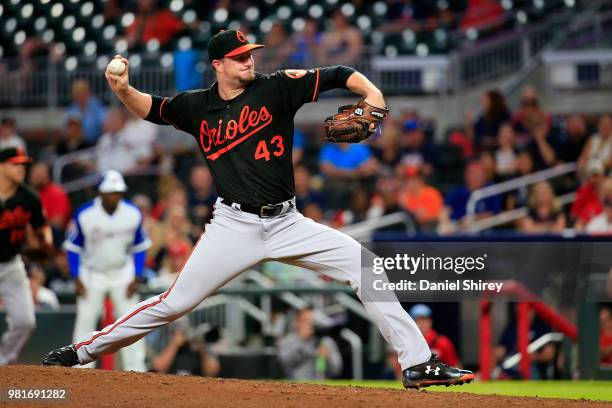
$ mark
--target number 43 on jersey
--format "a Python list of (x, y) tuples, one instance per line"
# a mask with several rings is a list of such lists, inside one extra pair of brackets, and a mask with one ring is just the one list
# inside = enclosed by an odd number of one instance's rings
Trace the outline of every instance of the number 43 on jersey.
[(269, 161), (271, 158), (271, 154), (275, 156), (275, 157), (279, 157), (283, 155), (285, 151), (285, 149), (282, 136), (278, 135), (274, 135), (270, 141), (269, 144), (264, 140), (259, 141), (255, 150), (254, 159), (257, 160), (265, 159), (265, 161)]

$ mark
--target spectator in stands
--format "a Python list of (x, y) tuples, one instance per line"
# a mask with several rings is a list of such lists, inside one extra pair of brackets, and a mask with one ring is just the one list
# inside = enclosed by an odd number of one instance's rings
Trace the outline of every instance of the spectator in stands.
[(67, 224), (70, 220), (71, 214), (71, 204), (68, 195), (61, 185), (51, 182), (50, 169), (48, 164), (44, 162), (37, 162), (31, 166), (29, 177), (29, 182), (39, 195), (43, 208), (46, 213), (48, 221), (54, 229), (63, 232)]
[[(84, 150), (94, 146), (86, 140), (83, 132), (81, 115), (77, 113), (71, 113), (67, 115), (64, 137), (56, 146), (56, 154), (59, 156)], [(95, 167), (90, 161), (80, 160), (69, 164), (64, 167), (61, 174), (62, 182), (76, 179), (83, 176), (89, 172), (94, 171)]]
[(394, 121), (388, 119), (382, 127), (382, 132), (380, 137), (375, 142), (372, 148), (373, 155), (377, 159), (379, 166), (379, 175), (394, 175), (396, 171), (396, 168), (400, 163), (402, 159), (402, 151), (400, 147), (401, 131), (398, 124)]
[(600, 193), (603, 210), (600, 214), (592, 218), (587, 224), (585, 229), (588, 234), (597, 235), (608, 235), (612, 234), (612, 178), (607, 178), (602, 184)]
[(579, 159), (579, 165), (582, 171), (591, 165), (598, 162), (604, 165), (604, 173), (607, 174), (612, 167), (612, 117), (608, 115), (604, 115), (599, 119), (598, 126), (598, 133), (591, 135), (587, 141), (583, 149)]
[(295, 128), (294, 131), (294, 139), (292, 153), (292, 161), (294, 165), (296, 165), (301, 162), (304, 154), (305, 142), (305, 137), (303, 133), (299, 129)]
[(493, 89), (485, 92), (481, 98), (482, 112), (474, 123), (473, 115), (470, 111), (466, 117), (466, 135), (473, 140), (476, 145), (483, 148), (492, 149), (498, 145), (498, 136), (503, 125), (511, 120), (511, 114), (508, 108), (504, 97), (499, 90)]
[(548, 181), (543, 181), (534, 185), (531, 192), (528, 212), (527, 216), (520, 221), (520, 231), (527, 233), (560, 233), (566, 228), (566, 221), (565, 216), (562, 211), (561, 205), (556, 197), (552, 187)]
[(425, 133), (423, 124), (417, 119), (410, 119), (404, 122), (403, 131), (401, 142), (402, 155), (401, 164), (405, 166), (411, 165), (419, 167), (423, 175), (428, 176), (432, 174), (437, 158), (437, 152), (435, 146), (432, 141), (428, 139)]
[(201, 336), (190, 333), (189, 322), (188, 318), (181, 318), (169, 324), (170, 340), (167, 345), (160, 354), (153, 358), (152, 364), (155, 372), (167, 374), (188, 375), (206, 376), (213, 377), (217, 376), (220, 370), (220, 365), (218, 360), (209, 352), (204, 340)]
[(498, 137), (498, 148), (495, 152), (495, 173), (502, 179), (507, 179), (512, 177), (517, 170), (517, 165), (515, 143), (515, 136), (513, 127), (509, 124), (505, 124), (500, 127)]
[(554, 165), (556, 160), (556, 154), (553, 145), (554, 145), (553, 136), (549, 126), (545, 122), (538, 125), (534, 125), (531, 129), (531, 140), (527, 143), (526, 148), (530, 150), (533, 158), (536, 171), (544, 169)]
[(464, 31), (470, 28), (483, 29), (490, 29), (501, 25), (504, 21), (504, 11), (498, 1), (492, 0), (468, 0), (468, 5), (462, 20), (461, 27)]
[(369, 177), (375, 175), (378, 169), (378, 165), (372, 154), (368, 145), (362, 144), (338, 143), (328, 143), (323, 146), (320, 153), (319, 162), (321, 172), (326, 176), (330, 178), (341, 179), (357, 179)]
[(192, 235), (193, 227), (188, 217), (186, 207), (177, 205), (172, 205), (166, 210), (162, 224), (164, 241), (163, 247), (167, 249), (170, 243), (176, 241), (195, 242), (194, 236)]
[[(533, 172), (533, 160), (529, 150), (523, 149), (519, 149), (516, 154), (516, 172), (513, 177), (520, 177), (528, 175)], [(507, 195), (505, 201), (507, 210), (524, 207), (528, 205), (529, 195), (529, 188), (526, 186), (522, 186)]]
[(409, 312), (410, 315), (414, 320), (427, 342), (432, 352), (436, 354), (442, 362), (457, 367), (461, 366), (454, 346), (449, 338), (436, 332), (433, 328), (432, 310), (427, 305), (423, 304), (417, 304), (412, 306)]
[(137, 117), (129, 111), (125, 111), (127, 119), (123, 131), (126, 140), (130, 145), (132, 154), (136, 162), (136, 167), (132, 170), (139, 170), (156, 163), (159, 153), (156, 143), (158, 132), (158, 126), (150, 122)]
[[(465, 184), (454, 188), (449, 191), (445, 198), (445, 206), (441, 214), (438, 229), (439, 233), (448, 233), (456, 231), (458, 227), (461, 231), (468, 227), (468, 220), (466, 216), (467, 210), (467, 204), (473, 191), (480, 189), (487, 185), (486, 171), (481, 161), (476, 160), (469, 163), (466, 167), (464, 174)], [(494, 195), (480, 200), (476, 203), (475, 210), (474, 220), (480, 220), (491, 216), (498, 213), (502, 207), (502, 198), (498, 195)]]
[(299, 380), (333, 378), (341, 373), (343, 364), (341, 356), (336, 343), (332, 338), (325, 336), (318, 336), (315, 330), (313, 309), (303, 309), (298, 311), (294, 324), (294, 331), (281, 339), (278, 345), (278, 359), (288, 379)]
[(143, 45), (152, 40), (158, 40), (161, 46), (165, 45), (178, 33), (183, 29), (183, 22), (170, 11), (166, 9), (158, 9), (155, 0), (138, 0), (138, 9), (133, 23), (126, 29), (126, 38), (130, 49)]
[(476, 159), (482, 163), (485, 174), (485, 179), (489, 182), (499, 182), (498, 178), (496, 174), (496, 165), (495, 158), (492, 152), (488, 150), (481, 150)]
[(188, 202), (189, 214), (191, 221), (197, 226), (202, 227), (211, 220), (214, 205), (217, 199), (217, 195), (213, 185), (213, 181), (207, 164), (198, 164), (192, 168), (188, 189)]
[(132, 199), (133, 204), (137, 206), (143, 215), (143, 228), (151, 241), (151, 245), (147, 251), (147, 256), (145, 265), (148, 267), (154, 267), (157, 256), (162, 247), (165, 240), (163, 236), (163, 229), (161, 223), (151, 215), (152, 209), (152, 203), (149, 197), (143, 194), (137, 194)]
[(582, 116), (577, 114), (567, 117), (565, 130), (561, 136), (561, 139), (556, 149), (557, 163), (563, 163), (576, 162), (578, 161), (586, 143), (588, 138), (588, 131), (586, 123)]
[(600, 330), (600, 363), (606, 365), (612, 365), (612, 309), (609, 304), (601, 307), (599, 316)]
[(363, 39), (360, 31), (349, 23), (346, 16), (339, 10), (335, 10), (331, 17), (332, 28), (324, 33), (319, 56), (319, 65), (334, 65), (339, 64), (352, 65), (358, 62), (362, 56), (364, 49)]
[(430, 1), (426, 0), (393, 0), (387, 1), (388, 7), (385, 16), (386, 23), (381, 25), (381, 29), (385, 32), (390, 33), (398, 33), (408, 28), (414, 31), (419, 31), (427, 27), (427, 23), (436, 15), (437, 11), (436, 5)]
[(287, 64), (291, 66), (313, 66), (318, 65), (317, 58), (320, 51), (320, 47), (322, 42), (323, 36), (318, 27), (317, 22), (313, 19), (309, 18), (305, 20), (304, 30), (294, 33), (290, 38), (287, 44), (286, 52), (288, 56)]
[(46, 278), (45, 272), (40, 265), (35, 264), (31, 264), (29, 271), (29, 280), (34, 303), (37, 308), (49, 309), (56, 310), (60, 308), (60, 304), (56, 294), (51, 290), (44, 286)]
[(78, 79), (72, 83), (72, 102), (68, 107), (66, 111), (66, 120), (78, 116), (81, 118), (81, 122), (85, 138), (90, 145), (94, 144), (103, 132), (103, 126), (106, 115), (106, 110), (100, 100), (91, 94), (90, 84), (84, 79)]
[(160, 178), (158, 185), (158, 199), (153, 208), (151, 213), (154, 218), (160, 220), (164, 217), (164, 214), (167, 209), (172, 206), (178, 206), (184, 208), (188, 208), (188, 195), (186, 190), (182, 183), (174, 176), (168, 175)]
[(132, 145), (124, 133), (126, 118), (126, 112), (119, 108), (113, 108), (108, 111), (104, 125), (105, 132), (98, 140), (96, 145), (97, 149), (96, 157), (98, 170), (102, 172), (112, 169), (116, 170), (123, 174), (129, 173), (137, 164), (136, 158), (132, 151)]
[(436, 189), (426, 184), (423, 179), (419, 168), (412, 165), (404, 167), (401, 186), (399, 190), (399, 204), (406, 210), (413, 214), (421, 225), (425, 226), (438, 220), (443, 208), (443, 199), (441, 193)]
[(191, 249), (190, 243), (182, 239), (178, 239), (168, 243), (165, 249), (165, 255), (162, 261), (157, 275), (148, 281), (148, 286), (152, 289), (159, 289), (164, 290), (170, 287), (176, 279), (182, 267), (185, 263), (190, 255)]
[(304, 211), (307, 206), (312, 203), (317, 205), (319, 209), (325, 208), (325, 197), (318, 192), (311, 189), (311, 180), (310, 173), (305, 165), (296, 165), (294, 168), (294, 180), (295, 186), (296, 206), (299, 211)]
[(284, 26), (281, 21), (274, 21), (269, 31), (265, 35), (263, 43), (265, 46), (258, 55), (258, 58), (263, 66), (267, 66), (275, 69), (285, 63), (291, 50), (288, 47), (288, 37)]
[(513, 116), (513, 124), (517, 133), (517, 145), (526, 145), (532, 140), (533, 134), (535, 129), (540, 129), (540, 133), (543, 129), (550, 130), (551, 122), (551, 117), (540, 107), (539, 97), (535, 88), (528, 86), (523, 89), (519, 107)]
[[(372, 204), (367, 214), (368, 219), (376, 218), (395, 213), (406, 211), (399, 203), (397, 191), (398, 191), (399, 182), (396, 177), (388, 176), (380, 176), (376, 182), (375, 187), (375, 193), (372, 199)], [(378, 228), (373, 232), (390, 231), (407, 231), (407, 226), (405, 222), (397, 223)], [(408, 214), (412, 219), (414, 227), (418, 228), (417, 223), (412, 214)]]
[(572, 204), (570, 213), (573, 221), (575, 222), (575, 226), (578, 230), (582, 230), (589, 222), (594, 217), (603, 211), (603, 207), (598, 194), (601, 186), (605, 179), (604, 172), (604, 167), (602, 163), (598, 162), (592, 162), (586, 170), (587, 180), (581, 185), (577, 191), (575, 200)]
[(27, 152), (26, 142), (17, 134), (16, 125), (15, 119), (8, 117), (1, 119), (0, 126), (0, 150), (5, 149), (11, 147), (19, 148), (26, 152)]
[(334, 217), (333, 224), (337, 228), (365, 221), (368, 217), (368, 211), (370, 208), (370, 196), (367, 191), (361, 188), (353, 189), (350, 200), (350, 204), (349, 208), (345, 208), (337, 211)]

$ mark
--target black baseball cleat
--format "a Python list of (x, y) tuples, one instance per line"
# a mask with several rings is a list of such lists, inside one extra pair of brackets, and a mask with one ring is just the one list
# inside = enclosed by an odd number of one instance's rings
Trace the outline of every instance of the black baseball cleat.
[(434, 385), (459, 385), (470, 382), (474, 380), (474, 376), (473, 372), (452, 367), (440, 361), (436, 355), (432, 354), (430, 360), (421, 364), (409, 368), (403, 371), (402, 381), (405, 388), (410, 388), (417, 389)]
[(76, 350), (73, 345), (69, 345), (58, 349), (53, 350), (44, 357), (42, 361), (42, 365), (53, 366), (61, 366), (70, 367), (79, 364), (78, 356), (77, 355)]

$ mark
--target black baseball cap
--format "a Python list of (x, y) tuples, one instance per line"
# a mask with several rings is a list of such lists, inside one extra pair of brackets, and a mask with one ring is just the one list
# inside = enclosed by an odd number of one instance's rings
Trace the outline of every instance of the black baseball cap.
[(12, 148), (7, 148), (0, 150), (0, 163), (4, 163), (21, 164), (31, 163), (33, 160), (25, 154), (24, 150), (20, 148), (10, 147)]
[(229, 30), (225, 31), (221, 31), (213, 36), (210, 40), (208, 46), (208, 54), (211, 62), (214, 60), (219, 60), (225, 57), (233, 57), (254, 49), (264, 47), (264, 45), (258, 44), (253, 44), (249, 43), (246, 37), (242, 32), (235, 30)]

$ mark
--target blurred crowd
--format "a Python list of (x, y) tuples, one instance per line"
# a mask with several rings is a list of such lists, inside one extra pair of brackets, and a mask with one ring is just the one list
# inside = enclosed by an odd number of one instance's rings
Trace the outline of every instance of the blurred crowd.
[[(568, 229), (587, 234), (612, 234), (612, 119), (607, 113), (594, 118), (579, 115), (555, 116), (545, 110), (534, 88), (525, 87), (517, 107), (509, 107), (499, 90), (484, 92), (477, 114), (467, 113), (464, 127), (450, 130), (442, 143), (435, 140), (435, 121), (421, 117), (417, 111), (405, 111), (388, 118), (378, 133), (362, 144), (333, 144), (323, 142), (321, 126), (305, 124), (295, 130), (293, 154), (297, 207), (308, 217), (338, 229), (397, 212), (404, 213), (409, 221), (387, 226), (374, 232), (378, 234), (444, 234), (468, 232), (479, 222), (511, 210), (520, 209), (524, 212), (514, 221), (499, 222), (494, 231), (507, 230), (531, 234), (558, 234)], [(25, 141), (19, 134), (19, 124), (12, 118), (3, 118), (0, 124), (0, 147), (17, 146), (28, 148), (37, 161), (29, 170), (29, 182), (39, 193), (53, 229), (58, 255), (56, 260), (45, 265), (50, 288), (64, 291), (69, 276), (61, 249), (64, 232), (73, 212), (86, 200), (96, 195), (95, 183), (78, 184), (112, 167), (126, 175), (129, 187), (128, 196), (144, 213), (144, 225), (153, 243), (147, 255), (147, 278), (156, 286), (164, 287), (171, 282), (212, 215), (216, 195), (211, 175), (190, 136), (182, 135), (169, 127), (159, 127), (137, 118), (122, 108), (105, 106), (92, 94), (86, 81), (77, 79), (72, 86), (72, 103), (66, 108), (61, 138), (45, 147)], [(474, 191), (493, 184), (525, 176), (560, 164), (576, 162), (578, 169), (555, 178), (476, 201), (473, 214), (468, 213), (468, 200)]]
[[(5, 30), (6, 41), (0, 36), (1, 58), (12, 58), (0, 61), (0, 87), (20, 92), (37, 71), (45, 68), (46, 63), (41, 57), (51, 62), (63, 61), (68, 56), (87, 56), (120, 53), (155, 53), (161, 51), (171, 52), (177, 50), (204, 49), (208, 38), (219, 29), (238, 29), (251, 36), (250, 40), (265, 44), (269, 48), (260, 55), (260, 61), (275, 67), (286, 66), (341, 64), (356, 64), (364, 55), (384, 52), (382, 43), (390, 43), (405, 36), (404, 44), (412, 44), (404, 51), (402, 41), (398, 42), (399, 52), (415, 53), (416, 44), (427, 44), (431, 52), (447, 52), (453, 45), (454, 38), (469, 30), (479, 30), (481, 38), (486, 32), (497, 34), (513, 27), (508, 21), (510, 13), (498, 0), (451, 0), (434, 2), (423, 0), (385, 0), (375, 5), (362, 0), (332, 1), (312, 7), (300, 2), (290, 8), (281, 1), (247, 0), (234, 1), (222, 0), (206, 2), (187, 0), (176, 2), (153, 0), (110, 0), (102, 2), (92, 2), (88, 8), (72, 7), (62, 8), (63, 19), (43, 8), (34, 14), (43, 18), (34, 31), (28, 18), (22, 18), (18, 2), (3, 12), (10, 21)], [(88, 35), (75, 36), (73, 32), (76, 26), (94, 24)], [(26, 34), (17, 36), (18, 40), (12, 39), (15, 32)], [(86, 47), (85, 37), (93, 46)], [(99, 16), (102, 20), (100, 24), (94, 22)], [(519, 2), (518, 7), (526, 6)]]

